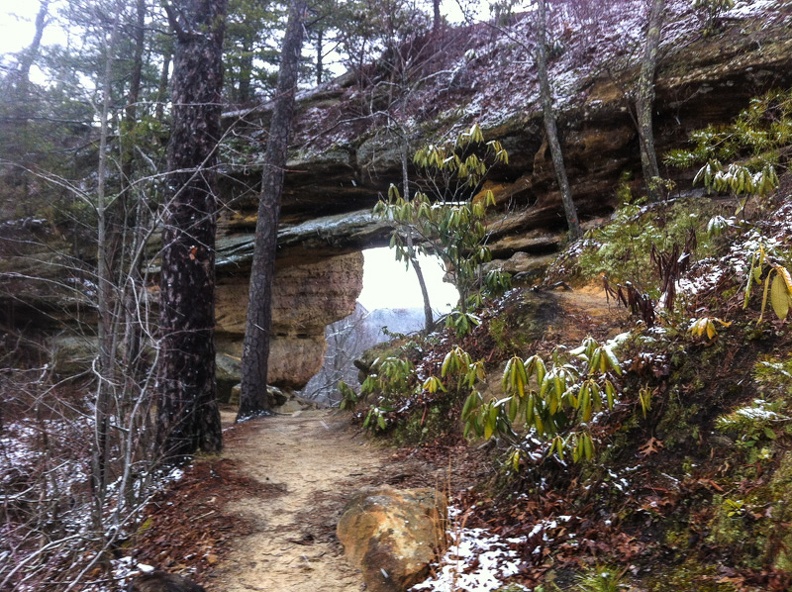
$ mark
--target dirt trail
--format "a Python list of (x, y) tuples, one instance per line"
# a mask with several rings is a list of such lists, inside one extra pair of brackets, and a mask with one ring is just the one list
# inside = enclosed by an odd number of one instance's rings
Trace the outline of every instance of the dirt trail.
[(223, 513), (253, 522), (256, 530), (252, 535), (235, 540), (231, 554), (220, 563), (206, 584), (207, 589), (217, 592), (265, 591), (272, 592), (356, 592), (363, 589), (362, 577), (345, 559), (333, 532), (348, 493), (377, 480), (378, 474), (388, 459), (388, 452), (377, 447), (349, 429), (347, 415), (327, 410), (306, 410), (293, 415), (282, 415), (256, 420), (245, 426), (238, 438), (233, 430), (228, 432), (225, 456), (239, 463), (239, 470), (265, 485), (270, 492), (264, 499), (253, 496), (228, 504)]
[(573, 343), (584, 339), (587, 335), (591, 335), (600, 340), (612, 337), (622, 331), (624, 327), (629, 326), (629, 312), (612, 299), (608, 299), (602, 286), (598, 284), (591, 284), (568, 291), (557, 291), (551, 292), (556, 296), (563, 311), (554, 330), (547, 335), (546, 339), (560, 342)]
[[(335, 528), (343, 508), (351, 493), (366, 485), (389, 484), (398, 487), (431, 486), (457, 488), (449, 480), (475, 482), (475, 466), (463, 467), (468, 461), (451, 457), (442, 462), (429, 463), (415, 458), (396, 461), (392, 450), (380, 447), (349, 426), (349, 414), (331, 410), (302, 409), (294, 413), (259, 419), (236, 426), (226, 432), (224, 457), (234, 462), (235, 471), (252, 479), (253, 486), (241, 498), (230, 501), (223, 507), (223, 515), (253, 524), (253, 534), (233, 538), (232, 549), (214, 568), (203, 583), (210, 592), (357, 592), (365, 589), (361, 573), (347, 562), (335, 534)], [(608, 303), (601, 288), (555, 293), (563, 310), (557, 330), (583, 338), (586, 334), (602, 332), (601, 339), (614, 331), (600, 327), (602, 319), (627, 316), (626, 311)], [(229, 413), (224, 419), (227, 424), (234, 419)]]

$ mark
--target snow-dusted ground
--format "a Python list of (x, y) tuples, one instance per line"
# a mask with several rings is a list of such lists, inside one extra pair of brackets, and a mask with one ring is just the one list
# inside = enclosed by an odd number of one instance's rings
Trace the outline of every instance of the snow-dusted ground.
[(503, 586), (505, 580), (519, 572), (519, 560), (516, 552), (509, 546), (522, 542), (524, 539), (504, 539), (481, 528), (465, 528), (461, 523), (462, 516), (459, 509), (451, 507), (448, 512), (452, 522), (449, 530), (452, 542), (445, 554), (433, 569), (434, 575), (411, 588), (412, 592), (424, 591), (431, 592), (490, 592)]
[[(22, 486), (14, 495), (27, 498), (32, 485), (41, 486), (35, 491), (43, 500), (67, 491), (70, 503), (59, 509), (59, 518), (67, 536), (77, 535), (88, 525), (90, 505), (84, 488), (89, 479), (85, 460), (71, 456), (56, 461), (42, 453), (36, 441), (45, 434), (59, 445), (61, 449), (87, 450), (89, 443), (83, 436), (90, 433), (87, 417), (78, 422), (22, 420), (4, 425), (0, 445), (0, 469), (15, 467), (16, 473), (0, 471), (0, 487), (9, 502), (11, 487)], [(561, 41), (560, 54), (550, 65), (558, 108), (568, 106), (578, 92), (582, 77), (619, 62), (630, 63), (637, 59), (646, 19), (645, 0), (623, 0), (599, 3), (605, 8), (593, 18), (561, 10), (553, 16), (553, 37)], [(503, 38), (494, 39), (459, 57), (448, 71), (449, 81), (467, 68), (487, 68), (489, 75), (476, 77), (476, 88), (481, 89), (464, 108), (468, 116), (478, 117), (483, 125), (495, 125), (537, 100), (533, 61), (525, 45)], [(462, 590), (482, 592), (496, 589), (519, 569), (519, 563), (512, 546), (520, 541), (502, 539), (485, 530), (464, 528), (457, 515), (456, 525), (452, 526), (453, 544), (435, 568), (435, 574), (412, 589), (439, 592)], [(734, 246), (733, 253), (726, 261), (701, 262), (703, 281), (680, 283), (680, 294), (691, 296), (716, 286), (725, 268), (741, 279), (746, 276), (750, 262), (745, 255), (755, 253), (760, 246), (769, 251), (782, 247), (773, 236), (771, 226), (764, 236), (750, 235)], [(668, 21), (663, 30), (663, 48), (669, 50), (691, 38), (701, 26), (701, 19), (690, 9), (690, 0), (668, 0)], [(722, 18), (739, 20), (763, 14), (792, 24), (789, 0), (741, 0)], [(524, 40), (529, 26), (525, 17), (513, 26), (514, 39)], [(775, 226), (789, 233), (792, 217), (792, 211), (774, 221)], [(7, 524), (0, 526), (0, 535), (7, 544), (22, 533), (13, 532)], [(120, 576), (130, 573), (133, 567), (127, 559), (116, 563), (116, 574)], [(22, 560), (21, 552), (16, 556), (0, 547), (0, 563)], [(628, 485), (623, 476), (613, 475), (613, 487), (622, 488)], [(419, 126), (422, 121), (407, 114), (407, 121)], [(485, 30), (475, 35), (490, 38), (492, 31)], [(21, 481), (10, 483), (14, 475), (20, 475)]]

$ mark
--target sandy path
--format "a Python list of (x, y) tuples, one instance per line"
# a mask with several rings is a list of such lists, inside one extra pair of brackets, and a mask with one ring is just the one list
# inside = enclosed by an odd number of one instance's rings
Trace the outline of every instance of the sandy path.
[[(235, 461), (237, 471), (262, 484), (261, 495), (252, 494), (225, 506), (223, 513), (253, 523), (254, 534), (234, 539), (232, 552), (218, 564), (204, 583), (210, 592), (358, 592), (365, 589), (361, 573), (347, 562), (335, 534), (335, 528), (346, 500), (362, 486), (387, 483), (399, 487), (432, 486), (445, 488), (450, 486), (451, 474), (475, 483), (474, 478), (459, 469), (460, 459), (451, 458), (440, 468), (415, 459), (393, 460), (392, 451), (377, 446), (349, 427), (349, 414), (331, 410), (306, 409), (291, 415), (282, 415), (254, 420), (226, 432), (224, 457)], [(626, 311), (607, 301), (600, 287), (555, 293), (564, 311), (565, 332), (579, 333), (580, 339), (597, 328), (601, 317), (628, 316)], [(610, 336), (606, 330), (600, 339)], [(233, 415), (223, 418), (232, 421)]]
[(260, 482), (273, 486), (283, 493), (263, 499), (253, 497), (240, 500), (226, 507), (225, 513), (252, 521), (257, 526), (254, 534), (236, 540), (231, 554), (218, 565), (205, 587), (214, 592), (235, 592), (257, 590), (272, 592), (357, 592), (363, 589), (362, 577), (345, 559), (335, 536), (335, 527), (346, 497), (360, 486), (376, 481), (379, 470), (387, 460), (388, 454), (349, 429), (346, 415), (326, 410), (307, 410), (292, 416), (277, 416), (256, 420), (245, 426), (244, 438), (235, 439), (232, 430), (229, 434), (224, 455), (238, 462), (240, 470)]

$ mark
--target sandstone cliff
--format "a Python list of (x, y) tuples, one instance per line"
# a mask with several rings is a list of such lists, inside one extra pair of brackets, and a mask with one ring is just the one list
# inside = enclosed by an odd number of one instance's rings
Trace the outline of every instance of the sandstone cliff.
[[(424, 142), (443, 140), (479, 121), (488, 138), (499, 139), (510, 152), (510, 164), (498, 170), (490, 183), (500, 205), (491, 223), (491, 247), (499, 258), (542, 254), (556, 249), (564, 236), (564, 218), (543, 133), (527, 18), (523, 14), (501, 31), (484, 24), (445, 30), (438, 38), (426, 39), (406, 50), (399, 71), (375, 65), (300, 94), (297, 127), (287, 171), (280, 238), (271, 382), (290, 387), (301, 387), (321, 365), (324, 326), (351, 313), (362, 282), (361, 248), (385, 243), (386, 231), (367, 214), (379, 195), (401, 179), (401, 156), (404, 144), (412, 151)], [(574, 197), (583, 221), (610, 214), (615, 204), (615, 187), (625, 178), (638, 190), (640, 165), (631, 101), (644, 22), (643, 1), (624, 0), (586, 22), (570, 14), (557, 14), (553, 27), (557, 47), (551, 69), (564, 151)], [(792, 11), (786, 0), (743, 3), (723, 17), (715, 34), (703, 36), (699, 18), (684, 0), (669, 0), (657, 82), (656, 130), (659, 152), (684, 144), (690, 130), (729, 120), (757, 93), (792, 82)], [(234, 133), (223, 149), (225, 176), (218, 243), (218, 341), (223, 382), (235, 381), (247, 295), (246, 279), (252, 248), (258, 181), (270, 106), (264, 104), (256, 109), (225, 113), (224, 120)], [(37, 327), (50, 334), (75, 321), (92, 323), (94, 292), (88, 279), (72, 272), (64, 283), (62, 254), (71, 240), (43, 220), (14, 222), (2, 240), (4, 287), (0, 302), (4, 323), (20, 328)], [(663, 170), (683, 188), (689, 187), (690, 174)]]

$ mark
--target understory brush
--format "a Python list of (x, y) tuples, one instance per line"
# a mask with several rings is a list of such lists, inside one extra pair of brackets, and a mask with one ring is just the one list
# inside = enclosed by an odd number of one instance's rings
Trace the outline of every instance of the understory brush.
[[(125, 457), (120, 438), (112, 438), (105, 467), (107, 485), (100, 502), (92, 483), (92, 442), (96, 435), (91, 380), (56, 382), (46, 366), (32, 369), (5, 369), (0, 384), (0, 391), (4, 404), (0, 426), (0, 576), (0, 589), (26, 591), (49, 589), (70, 590), (113, 590), (123, 583), (112, 575), (113, 564), (122, 545), (134, 532), (146, 502), (163, 481), (165, 473), (155, 470), (156, 458), (144, 454)], [(154, 433), (142, 426), (134, 434), (120, 424), (113, 426), (120, 434), (131, 433), (141, 443)]]
[[(467, 494), (492, 526), (525, 538), (526, 561), (535, 566), (563, 566), (591, 578), (585, 585), (607, 584), (585, 566), (613, 564), (609, 589), (619, 589), (630, 581), (646, 581), (652, 590), (666, 590), (651, 575), (660, 557), (672, 561), (665, 580), (679, 582), (683, 589), (782, 590), (792, 581), (792, 533), (784, 525), (792, 518), (783, 489), (792, 479), (792, 410), (789, 405), (792, 342), (785, 319), (792, 300), (792, 282), (788, 282), (792, 234), (788, 230), (789, 202), (777, 196), (753, 203), (754, 217), (729, 215), (732, 204), (707, 199), (625, 207), (611, 223), (570, 248), (551, 269), (549, 283), (570, 269), (587, 282), (606, 275), (613, 286), (640, 285), (654, 314), (651, 324), (641, 314), (625, 324), (612, 318), (611, 339), (575, 341), (566, 338), (561, 319), (570, 311), (556, 308), (541, 324), (503, 321), (504, 302), (528, 301), (534, 292), (515, 289), (482, 311), (482, 321), (463, 341), (448, 331), (417, 342), (406, 359), (398, 351), (380, 352), (366, 382), (359, 420), (376, 433), (396, 435), (398, 443), (434, 442), (438, 434), (464, 435), (474, 443), (488, 442), (498, 476)], [(723, 587), (706, 562), (717, 561), (744, 587)], [(610, 306), (630, 305), (627, 296)], [(521, 325), (531, 332), (529, 338), (520, 334)], [(534, 316), (541, 309), (526, 306)]]

